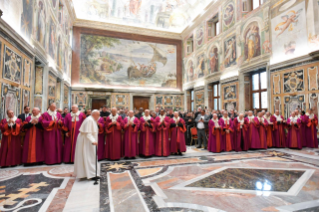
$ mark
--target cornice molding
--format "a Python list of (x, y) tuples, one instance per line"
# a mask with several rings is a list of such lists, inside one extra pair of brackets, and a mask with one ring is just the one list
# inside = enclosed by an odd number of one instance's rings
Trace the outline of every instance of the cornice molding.
[(105, 30), (121, 32), (128, 33), (137, 34), (155, 37), (167, 38), (179, 40), (182, 40), (181, 35), (182, 34), (168, 32), (160, 31), (149, 29), (142, 28), (129, 26), (120, 25), (108, 23), (93, 21), (78, 19), (73, 23), (73, 27), (78, 27), (91, 28)]
[(69, 16), (71, 19), (73, 25), (76, 19), (76, 14), (73, 6), (73, 2), (72, 4), (69, 0), (65, 0), (65, 4), (67, 8), (69, 15)]

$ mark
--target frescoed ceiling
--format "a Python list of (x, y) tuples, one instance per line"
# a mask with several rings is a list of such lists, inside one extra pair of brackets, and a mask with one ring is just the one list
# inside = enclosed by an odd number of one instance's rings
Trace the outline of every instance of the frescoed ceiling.
[(198, 15), (202, 13), (209, 4), (216, 0), (70, 0), (73, 5), (77, 19), (87, 20), (101, 22), (116, 24), (127, 26), (139, 27), (148, 29), (157, 30), (175, 33), (181, 33)]

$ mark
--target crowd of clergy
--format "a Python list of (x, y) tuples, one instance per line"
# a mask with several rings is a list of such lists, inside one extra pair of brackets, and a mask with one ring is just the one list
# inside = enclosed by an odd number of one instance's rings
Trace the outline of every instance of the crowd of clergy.
[[(246, 151), (251, 149), (284, 148), (302, 149), (303, 147), (318, 148), (317, 131), (318, 119), (311, 109), (306, 112), (294, 110), (286, 120), (277, 110), (274, 115), (266, 111), (257, 112), (249, 111), (239, 114), (232, 110), (229, 114), (226, 110), (208, 112), (199, 107), (196, 112), (175, 112), (158, 108), (153, 111), (141, 109), (137, 111), (119, 110), (115, 108), (109, 109), (105, 106), (100, 110), (100, 117), (96, 123), (99, 131), (98, 135), (97, 154), (98, 160), (118, 160), (122, 158), (129, 159), (141, 157), (180, 155), (187, 150), (186, 145), (190, 145), (195, 140), (199, 142), (197, 148), (204, 148), (211, 152), (236, 151)], [(41, 114), (39, 108), (34, 107), (30, 114), (30, 107), (24, 106), (24, 113), (16, 117), (12, 110), (8, 110), (6, 116), (0, 123), (2, 138), (0, 150), (0, 167), (6, 167), (15, 166), (21, 164), (25, 165), (70, 163), (74, 162), (77, 139), (81, 125), (86, 118), (91, 115), (91, 109), (81, 113), (77, 105), (73, 105), (70, 113), (67, 108), (57, 110), (55, 103), (51, 103), (46, 112)]]

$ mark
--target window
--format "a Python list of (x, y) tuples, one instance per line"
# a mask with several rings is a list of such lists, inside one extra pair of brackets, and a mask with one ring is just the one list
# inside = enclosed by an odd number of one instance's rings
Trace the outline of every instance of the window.
[(214, 83), (213, 86), (213, 110), (219, 110), (220, 94), (220, 87), (219, 83)]
[(242, 3), (242, 11), (245, 13), (247, 13), (258, 8), (259, 7), (264, 3), (264, 0), (243, 0)]
[(216, 36), (220, 33), (220, 26), (219, 17), (217, 13), (214, 17), (209, 20), (208, 20), (207, 24), (208, 32), (208, 37), (211, 38), (215, 37)]
[(195, 108), (194, 101), (194, 90), (189, 91), (191, 92), (191, 102), (190, 100), (191, 104), (191, 108), (190, 106), (191, 111), (194, 111), (194, 106)]
[(191, 37), (187, 39), (187, 54), (189, 54), (193, 52), (193, 44), (194, 40), (193, 42), (193, 36), (191, 36)]
[(262, 6), (263, 0), (252, 0), (252, 10), (253, 10), (257, 9), (261, 4)]
[(268, 106), (267, 89), (267, 76), (266, 71), (261, 71), (263, 72), (254, 73), (252, 74), (251, 79), (251, 91), (252, 95), (251, 108), (253, 109), (257, 109), (257, 111), (263, 110), (267, 110)]

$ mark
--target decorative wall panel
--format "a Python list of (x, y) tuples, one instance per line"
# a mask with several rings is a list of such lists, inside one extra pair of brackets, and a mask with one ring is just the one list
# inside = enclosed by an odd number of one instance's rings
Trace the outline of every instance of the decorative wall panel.
[(30, 91), (26, 90), (23, 89), (22, 92), (22, 108), (23, 110), (24, 106), (30, 106)]
[(111, 103), (112, 107), (123, 108), (129, 108), (130, 106), (130, 95), (128, 94), (117, 93), (113, 93), (111, 99), (112, 97), (112, 99)]
[(43, 67), (36, 67), (35, 76), (35, 94), (37, 95), (41, 95), (43, 92)]
[(238, 99), (239, 93), (238, 89), (239, 85), (238, 81), (234, 81), (236, 82), (225, 83), (221, 85), (221, 88), (222, 108), (228, 111), (233, 110), (238, 110)]
[(286, 93), (292, 93), (302, 91), (304, 90), (304, 74), (303, 70), (299, 70), (297, 71), (289, 72), (284, 74), (283, 77), (284, 78), (283, 91)]
[(205, 108), (205, 99), (204, 90), (197, 90), (199, 91), (195, 91), (194, 94), (195, 95), (194, 102), (194, 106), (195, 104), (194, 110), (198, 110), (196, 109), (199, 107)]
[(15, 115), (19, 115), (21, 111), (20, 107), (21, 101), (20, 95), (21, 96), (19, 87), (16, 87), (6, 83), (2, 83), (1, 94), (1, 109), (0, 118), (1, 120), (6, 117), (6, 113), (8, 109), (13, 110), (15, 114)]
[(42, 109), (42, 97), (40, 96), (35, 96), (34, 99), (34, 107), (38, 107), (41, 111)]
[(72, 92), (72, 104), (77, 104), (80, 110), (85, 109), (88, 103), (87, 100), (88, 102), (88, 97), (86, 92)]
[(312, 67), (309, 67), (308, 70), (308, 77), (309, 91), (314, 90), (318, 90), (318, 83), (319, 85), (318, 80), (319, 82), (318, 73), (318, 67), (316, 66)]
[(21, 55), (18, 54), (5, 45), (4, 48), (4, 52), (3, 71), (3, 76), (2, 74), (3, 79), (6, 79), (10, 81), (15, 83), (20, 84), (21, 80), (22, 63), (22, 59)]
[(164, 109), (172, 109), (175, 111), (179, 110), (183, 110), (184, 108), (183, 102), (184, 100), (183, 95), (155, 95), (155, 104), (154, 108), (158, 107)]
[(23, 77), (24, 81), (23, 79), (23, 85), (26, 87), (30, 87), (31, 81), (32, 66), (32, 62), (30, 60), (26, 59), (24, 59)]
[(52, 76), (54, 75), (49, 74), (48, 92), (48, 97), (47, 95), (48, 105), (47, 103), (48, 107), (51, 103), (56, 101), (56, 87), (57, 81), (56, 77)]
[(65, 83), (64, 86), (64, 96), (63, 103), (63, 107), (69, 107), (69, 88)]

